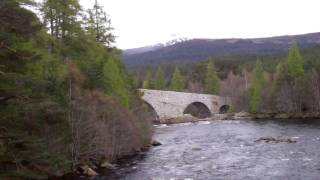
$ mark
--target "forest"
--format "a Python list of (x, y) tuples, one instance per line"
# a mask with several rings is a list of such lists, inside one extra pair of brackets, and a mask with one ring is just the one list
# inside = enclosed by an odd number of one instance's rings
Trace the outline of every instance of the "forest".
[(147, 88), (202, 93), (215, 94), (223, 96), (231, 97), (234, 106), (229, 110), (235, 112), (244, 111), (249, 112), (263, 116), (263, 114), (288, 118), (292, 118), (304, 116), (309, 117), (318, 117), (320, 88), (318, 86), (320, 78), (319, 73), (319, 54), (320, 50), (318, 46), (299, 49), (297, 42), (293, 39), (290, 47), (287, 52), (274, 55), (265, 55), (261, 56), (244, 54), (235, 56), (215, 57), (211, 57), (205, 61), (181, 64), (167, 64), (156, 67), (152, 66), (140, 68), (130, 69), (136, 78), (135, 82), (137, 87)]
[[(149, 146), (151, 135), (151, 124), (145, 108), (132, 84), (132, 80), (122, 62), (120, 56), (121, 51), (112, 45), (115, 40), (110, 20), (103, 8), (98, 3), (92, 4), (92, 9), (83, 9), (80, 5), (78, 0), (45, 0), (40, 3), (30, 0), (0, 0), (0, 134), (0, 179), (7, 177), (11, 178), (44, 179), (61, 176), (74, 171), (81, 165), (91, 164), (91, 167), (105, 162), (111, 162), (116, 159), (142, 150)], [(34, 10), (39, 11), (36, 15)]]

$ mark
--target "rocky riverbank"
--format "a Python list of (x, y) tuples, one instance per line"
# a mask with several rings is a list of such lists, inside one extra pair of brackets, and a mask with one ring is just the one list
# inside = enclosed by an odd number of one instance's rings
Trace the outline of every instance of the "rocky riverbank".
[(114, 161), (110, 162), (105, 160), (93, 160), (89, 162), (84, 162), (78, 165), (77, 166), (75, 172), (67, 174), (64, 175), (60, 177), (54, 178), (53, 179), (69, 179), (88, 178), (92, 178), (100, 176), (102, 174), (106, 175), (109, 174), (117, 173), (118, 169), (122, 167), (131, 166), (134, 164), (137, 159), (142, 158), (147, 151), (153, 146), (162, 146), (161, 142), (160, 142), (156, 140), (152, 140), (149, 145), (142, 148), (130, 154), (122, 156)]
[(262, 113), (250, 114), (250, 116), (254, 119), (320, 119), (320, 113), (316, 112), (314, 113)]
[(257, 120), (270, 119), (280, 119), (278, 120), (285, 119), (320, 119), (320, 113), (250, 113), (242, 111), (243, 112), (231, 113), (219, 114), (215, 114), (210, 117), (206, 118), (198, 118), (193, 116), (189, 114), (186, 114), (180, 117), (163, 120), (162, 119), (161, 124), (173, 124), (191, 122), (207, 121), (218, 120), (249, 120), (253, 119)]
[(163, 120), (162, 119), (161, 124), (173, 124), (191, 122), (207, 121), (216, 120), (229, 120), (248, 119), (252, 119), (252, 115), (250, 113), (244, 112), (240, 112), (238, 113), (231, 113), (219, 114), (215, 114), (209, 117), (205, 118), (198, 118), (193, 116), (189, 114), (184, 114), (184, 115), (180, 117)]

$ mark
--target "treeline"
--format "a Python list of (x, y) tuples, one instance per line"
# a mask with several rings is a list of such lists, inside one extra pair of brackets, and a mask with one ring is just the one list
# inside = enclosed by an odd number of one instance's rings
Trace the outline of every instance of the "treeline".
[(185, 76), (182, 74), (178, 66), (175, 66), (174, 70), (171, 74), (168, 79), (161, 66), (158, 67), (156, 73), (152, 75), (152, 71), (148, 70), (143, 78), (139, 79), (139, 75), (135, 75), (135, 86), (138, 88), (151, 89), (164, 90), (179, 91), (183, 91), (203, 93), (217, 94), (219, 91), (219, 80), (213, 61), (209, 60), (208, 64), (206, 65), (206, 69), (203, 71), (206, 73), (203, 80), (197, 79), (195, 77)]
[[(300, 52), (296, 42), (293, 41), (288, 53), (279, 55), (265, 56), (259, 58), (251, 56), (238, 56), (238, 59), (228, 60), (223, 61), (216, 58), (211, 58), (207, 61), (198, 63), (175, 65), (175, 69), (181, 68), (181, 76), (184, 83), (178, 91), (216, 94), (231, 97), (233, 104), (231, 110), (238, 111), (247, 111), (255, 113), (289, 113), (293, 114), (310, 113), (316, 113), (319, 109), (319, 95), (320, 91), (319, 86), (319, 72), (320, 68), (318, 59), (320, 50), (316, 47), (304, 49)], [(174, 90), (171, 86), (173, 82), (176, 72), (172, 65), (164, 66), (164, 70), (158, 66), (158, 72), (152, 75), (152, 68), (146, 71), (133, 71), (137, 76), (137, 85), (146, 88)]]
[[(273, 64), (274, 68), (270, 69), (262, 63), (262, 60), (257, 60), (255, 66), (252, 70), (243, 69), (241, 73), (237, 74), (230, 72), (226, 78), (220, 82), (222, 87), (220, 93), (221, 95), (230, 96), (233, 101), (234, 109), (238, 111), (248, 111), (253, 113), (282, 114), (289, 115), (286, 117), (300, 117), (304, 115), (308, 115), (314, 117), (318, 117), (319, 103), (319, 95), (320, 90), (319, 85), (319, 67), (317, 64), (318, 59), (316, 54), (307, 54), (308, 58), (313, 57), (315, 59), (306, 61), (304, 56), (302, 56), (296, 42), (293, 41), (289, 49), (287, 56)], [(313, 66), (309, 64), (312, 62)]]
[[(138, 151), (150, 143), (151, 127), (146, 111), (135, 90), (131, 78), (128, 74), (120, 58), (120, 51), (112, 45), (115, 40), (109, 18), (98, 3), (94, 4), (92, 9), (83, 10), (78, 0), (44, 0), (39, 6), (33, 0), (0, 0), (0, 7), (0, 168), (0, 177), (45, 178), (63, 175), (74, 170), (81, 164), (98, 163), (102, 161), (111, 161), (119, 157)], [(40, 18), (29, 9), (40, 9)]]
[(315, 113), (319, 110), (319, 99), (318, 95), (320, 91), (319, 86), (319, 79), (320, 77), (318, 71), (314, 68), (305, 70), (303, 57), (301, 55), (296, 42), (293, 41), (289, 51), (287, 59), (278, 63), (275, 71), (270, 79), (264, 73), (263, 67), (260, 62), (257, 62), (253, 76), (254, 76), (249, 91), (249, 110), (252, 112), (265, 112), (288, 113), (304, 113), (308, 112)]

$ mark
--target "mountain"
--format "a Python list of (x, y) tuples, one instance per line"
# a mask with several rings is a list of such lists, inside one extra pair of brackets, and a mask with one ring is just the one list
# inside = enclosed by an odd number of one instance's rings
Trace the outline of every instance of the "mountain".
[(140, 48), (124, 50), (123, 53), (123, 58), (126, 65), (130, 68), (134, 68), (148, 66), (155, 66), (160, 64), (164, 64), (187, 63), (201, 61), (208, 59), (209, 56), (217, 57), (232, 56), (244, 54), (261, 56), (264, 55), (271, 55), (286, 52), (292, 40), (295, 39), (301, 49), (320, 45), (320, 33), (311, 33), (307, 34), (290, 36), (281, 36), (265, 38), (243, 39), (194, 39), (182, 41), (168, 45), (151, 46)]
[(157, 44), (155, 45), (147, 46), (136, 48), (128, 49), (123, 52), (124, 55), (128, 56), (136, 54), (139, 54), (147, 52), (154, 51), (163, 47), (165, 46), (162, 44)]

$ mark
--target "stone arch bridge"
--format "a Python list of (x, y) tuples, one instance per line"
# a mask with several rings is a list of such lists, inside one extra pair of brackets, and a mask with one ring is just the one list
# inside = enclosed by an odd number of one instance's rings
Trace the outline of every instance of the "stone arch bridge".
[(162, 120), (174, 118), (181, 117), (185, 114), (189, 114), (185, 111), (192, 106), (199, 108), (204, 108), (204, 110), (207, 110), (210, 115), (221, 112), (227, 110), (226, 108), (230, 107), (231, 103), (230, 98), (213, 95), (181, 92), (171, 91), (154, 90), (144, 89), (138, 89), (142, 94), (142, 98), (148, 105), (152, 107), (156, 113), (160, 121)]

